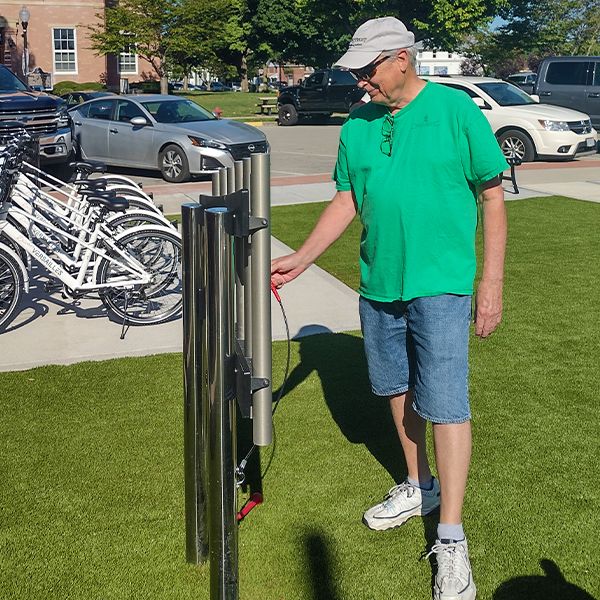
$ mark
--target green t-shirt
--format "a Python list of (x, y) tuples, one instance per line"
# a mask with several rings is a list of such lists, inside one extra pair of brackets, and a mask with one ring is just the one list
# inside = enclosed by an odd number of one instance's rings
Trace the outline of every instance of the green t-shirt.
[(370, 299), (385, 302), (445, 294), (472, 294), (476, 266), (475, 251), (475, 234), (477, 223), (477, 203), (476, 186), (495, 177), (508, 167), (489, 124), (471, 98), (463, 92), (429, 81), (418, 95), (406, 106), (392, 116), (386, 107), (370, 102), (354, 111), (342, 127), (337, 161), (333, 175), (338, 190), (354, 192), (363, 229), (360, 245), (360, 295)]

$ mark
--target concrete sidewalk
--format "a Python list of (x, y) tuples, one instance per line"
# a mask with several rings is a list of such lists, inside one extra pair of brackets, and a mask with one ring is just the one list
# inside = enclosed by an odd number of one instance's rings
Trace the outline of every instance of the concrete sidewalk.
[[(182, 318), (162, 325), (130, 328), (124, 341), (119, 339), (121, 324), (109, 321), (100, 300), (84, 300), (76, 302), (61, 299), (60, 293), (47, 294), (44, 289), (45, 275), (37, 277), (34, 271), (29, 295), (25, 298), (25, 306), (16, 319), (0, 337), (0, 371), (20, 370), (46, 364), (68, 364), (81, 361), (181, 351), (182, 343)], [(302, 277), (286, 286), (281, 293), (292, 336), (305, 335), (324, 330), (339, 331), (359, 329), (357, 293), (314, 265)], [(555, 168), (542, 168), (535, 164), (518, 170), (519, 195), (512, 193), (510, 182), (505, 182), (506, 200), (515, 201), (532, 197), (557, 194), (594, 202), (600, 202), (600, 159), (566, 167), (563, 163)], [(274, 178), (272, 182), (272, 206), (330, 200), (336, 190), (327, 173), (293, 178)], [(195, 182), (174, 187), (166, 184), (155, 185), (155, 200), (164, 205), (166, 213), (178, 213), (182, 202), (196, 201), (199, 193), (210, 194), (210, 182)], [(285, 339), (284, 322), (278, 305), (272, 300), (273, 340)], [(291, 252), (283, 243), (272, 239), (272, 253), (274, 257)]]
[[(110, 321), (100, 300), (83, 300), (75, 302), (61, 299), (60, 293), (48, 294), (43, 287), (47, 277), (34, 272), (29, 293), (19, 315), (0, 337), (0, 371), (22, 370), (48, 364), (71, 364), (76, 362), (182, 351), (182, 318), (160, 325), (129, 328), (124, 340), (120, 340), (121, 323)], [(334, 332), (359, 329), (358, 312), (358, 294), (318, 267), (313, 266), (299, 279), (286, 286), (280, 293), (286, 312), (291, 336), (305, 335), (328, 330)], [(278, 303), (272, 298), (272, 333), (274, 341), (286, 338), (284, 321)], [(275, 257), (290, 253), (291, 249), (273, 238), (271, 254)]]

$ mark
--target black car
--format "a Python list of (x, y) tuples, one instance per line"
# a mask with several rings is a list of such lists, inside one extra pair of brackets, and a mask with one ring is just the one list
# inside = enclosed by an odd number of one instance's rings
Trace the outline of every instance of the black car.
[(67, 102), (67, 107), (70, 108), (77, 105), (89, 100), (107, 96), (117, 95), (112, 92), (106, 91), (72, 91), (59, 96)]

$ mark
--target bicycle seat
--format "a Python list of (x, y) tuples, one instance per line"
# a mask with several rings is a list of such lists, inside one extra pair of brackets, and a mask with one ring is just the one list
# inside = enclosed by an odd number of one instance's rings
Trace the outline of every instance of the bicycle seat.
[(73, 182), (76, 186), (93, 190), (106, 189), (106, 181), (102, 179), (92, 179), (94, 180), (87, 179), (77, 180), (77, 181)]
[(88, 202), (94, 206), (98, 206), (110, 212), (126, 211), (129, 207), (129, 201), (125, 198), (117, 196), (105, 197), (98, 195), (96, 196), (92, 196), (88, 198)]
[(96, 172), (97, 173), (102, 173), (106, 172), (107, 167), (104, 163), (97, 161), (89, 160), (91, 161), (79, 162), (73, 162), (69, 163), (69, 167), (80, 171), (88, 174)]

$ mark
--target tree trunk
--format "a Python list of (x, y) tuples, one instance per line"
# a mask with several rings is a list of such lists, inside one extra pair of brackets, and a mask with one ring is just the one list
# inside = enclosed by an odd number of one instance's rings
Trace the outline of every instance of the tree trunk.
[(162, 75), (160, 79), (160, 86), (161, 94), (166, 95), (169, 93), (168, 86), (168, 76), (166, 75)]
[(240, 72), (241, 80), (241, 92), (248, 92), (249, 88), (248, 81), (248, 71), (247, 60), (248, 52), (246, 51), (242, 53), (241, 62)]

